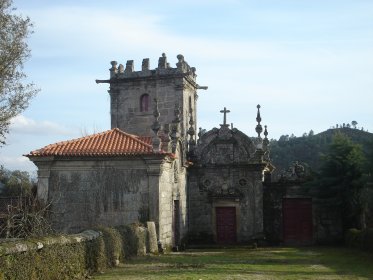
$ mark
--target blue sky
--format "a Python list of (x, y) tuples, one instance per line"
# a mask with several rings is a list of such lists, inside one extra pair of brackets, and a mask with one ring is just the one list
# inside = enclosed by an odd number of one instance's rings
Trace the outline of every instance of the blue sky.
[(311, 129), (318, 133), (340, 123), (356, 120), (359, 127), (373, 131), (373, 0), (327, 0), (238, 1), (233, 0), (145, 1), (45, 1), (39, 0), (26, 1), (16, 0), (13, 5), (18, 8), (18, 13), (29, 16), (34, 23), (34, 32), (28, 41), (33, 55), (24, 67), (29, 77), (41, 90), (28, 109), (14, 120), (8, 139), (8, 145), (0, 149), (0, 163), (10, 169), (21, 169), (33, 171), (37, 168), (21, 155), (55, 142), (79, 137), (85, 134), (110, 129), (108, 88), (106, 84), (97, 85), (94, 79), (108, 79), (111, 59), (123, 64), (133, 58), (136, 70), (140, 70), (142, 58), (149, 57), (151, 68), (156, 68), (158, 56), (165, 52), (171, 65), (175, 66), (177, 54), (182, 53), (189, 64), (197, 68), (198, 83), (209, 87), (208, 91), (200, 91), (198, 102), (198, 126), (208, 129), (218, 126), (222, 121), (221, 108), (226, 107), (231, 111), (227, 121), (250, 136), (255, 136), (256, 105), (261, 103), (263, 124), (267, 124), (270, 138), (277, 138), (283, 134), (293, 134), (300, 136)]

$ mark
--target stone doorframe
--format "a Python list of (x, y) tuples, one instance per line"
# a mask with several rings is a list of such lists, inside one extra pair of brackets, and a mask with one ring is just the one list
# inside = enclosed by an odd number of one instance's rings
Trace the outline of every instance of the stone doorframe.
[(239, 199), (235, 198), (231, 199), (224, 199), (214, 198), (212, 202), (212, 216), (211, 214), (212, 220), (212, 230), (214, 241), (215, 242), (217, 242), (217, 234), (216, 213), (216, 208), (219, 207), (234, 207), (236, 210), (236, 241), (239, 242), (240, 240), (239, 234), (240, 224), (240, 214)]

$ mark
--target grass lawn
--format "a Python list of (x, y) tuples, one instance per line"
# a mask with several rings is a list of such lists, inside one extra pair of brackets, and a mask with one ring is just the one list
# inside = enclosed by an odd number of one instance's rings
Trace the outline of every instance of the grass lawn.
[(278, 247), (253, 249), (241, 247), (240, 248), (191, 250), (185, 252), (173, 253), (157, 256), (149, 256), (128, 260), (126, 264), (122, 264), (117, 268), (108, 270), (104, 273), (93, 277), (94, 280), (135, 279), (173, 279), (177, 280), (190, 279), (202, 280), (213, 279), (261, 279), (265, 280), (276, 279), (295, 279), (299, 280), (308, 279), (373, 279), (373, 254), (352, 249), (344, 248), (318, 247), (290, 248), (282, 248)]

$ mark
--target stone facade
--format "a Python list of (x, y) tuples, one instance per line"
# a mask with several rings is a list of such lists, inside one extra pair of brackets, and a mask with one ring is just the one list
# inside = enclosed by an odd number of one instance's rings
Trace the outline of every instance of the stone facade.
[(264, 172), (269, 171), (268, 163), (263, 159), (264, 151), (258, 147), (258, 139), (251, 139), (236, 128), (232, 129), (223, 123), (219, 129), (215, 128), (201, 136), (193, 153), (195, 164), (190, 168), (189, 183), (190, 232), (197, 234), (203, 232), (213, 236), (215, 242), (220, 242), (216, 213), (217, 208), (233, 208), (235, 213), (235, 226), (233, 230), (237, 234), (231, 241), (244, 242), (263, 236), (263, 188), (262, 184)]
[[(164, 53), (158, 62), (158, 68), (151, 70), (149, 68), (149, 58), (143, 59), (141, 71), (134, 71), (134, 64), (133, 60), (127, 61), (125, 69), (121, 63), (117, 68), (117, 61), (111, 61), (112, 66), (110, 73), (111, 79), (107, 81), (97, 81), (110, 83), (110, 89), (109, 91), (111, 103), (111, 128), (116, 127), (124, 131), (137, 135), (152, 135), (151, 126), (154, 120), (153, 113), (154, 99), (158, 99), (158, 104), (160, 116), (159, 121), (162, 124), (171, 124), (175, 116), (174, 112), (176, 104), (180, 111), (180, 131), (181, 135), (187, 136), (190, 118), (196, 123), (196, 112), (197, 90), (199, 87), (196, 83), (196, 69), (189, 66), (182, 55), (177, 55), (178, 61), (175, 68), (171, 68)], [(196, 129), (195, 123), (192, 128)]]
[[(166, 160), (149, 157), (135, 159), (120, 158), (60, 159), (34, 159), (34, 163), (39, 167), (39, 174), (44, 174), (43, 178), (39, 178), (39, 186), (44, 185), (47, 192), (41, 193), (47, 201), (52, 203), (53, 220), (54, 228), (63, 232), (73, 232), (99, 225), (112, 226), (136, 222), (157, 221), (162, 238), (167, 244), (172, 243), (172, 222), (167, 218), (172, 216), (173, 198), (181, 200), (182, 205), (186, 205), (185, 188), (185, 171), (181, 171), (179, 182), (175, 184), (172, 170), (176, 160)], [(185, 222), (180, 227), (184, 233)], [(170, 207), (163, 207), (163, 205), (170, 205)]]
[[(31, 153), (29, 157), (38, 167), (38, 198), (52, 203), (53, 223), (56, 229), (63, 232), (73, 232), (99, 225), (107, 226), (150, 221), (155, 222), (159, 240), (166, 246), (177, 246), (189, 232), (204, 232), (214, 236), (215, 242), (220, 242), (217, 220), (221, 209), (228, 208), (233, 218), (234, 242), (244, 242), (263, 234), (263, 190), (262, 183), (264, 172), (268, 171), (269, 163), (266, 157), (267, 137), (263, 140), (259, 137), (262, 130), (260, 123), (261, 119), (258, 106), (257, 126), (258, 138), (250, 138), (236, 129), (230, 129), (226, 122), (227, 111), (224, 107), (224, 124), (200, 136), (197, 144), (195, 135), (197, 116), (196, 111), (197, 89), (207, 89), (196, 84), (196, 69), (188, 65), (181, 54), (177, 56), (176, 68), (171, 68), (164, 53), (158, 60), (158, 67), (152, 71), (149, 66), (149, 59), (143, 59), (141, 71), (134, 71), (134, 61), (128, 60), (125, 67), (112, 60), (109, 80), (97, 80), (96, 83), (109, 83), (111, 122), (112, 130), (104, 133), (66, 142), (57, 143)], [(126, 145), (118, 142), (127, 141), (151, 150), (146, 155), (135, 150), (128, 150)], [(111, 150), (106, 147), (120, 145), (118, 149)], [(147, 143), (146, 137), (151, 138), (151, 147)], [(125, 140), (115, 140), (120, 136)]]
[[(341, 213), (339, 207), (336, 207), (334, 202), (328, 199), (322, 199), (317, 196), (317, 186), (314, 186), (311, 181), (306, 178), (307, 170), (301, 165), (296, 162), (287, 172), (286, 176), (283, 176), (281, 180), (276, 182), (267, 182), (264, 186), (264, 196), (263, 200), (264, 208), (264, 231), (267, 241), (271, 244), (307, 245), (314, 244), (337, 244), (343, 242), (343, 235)], [(284, 216), (284, 200), (305, 201), (309, 200), (311, 209), (310, 223), (311, 229), (301, 225), (307, 218), (300, 214), (295, 222), (299, 225), (295, 233), (302, 237), (302, 232), (310, 230), (309, 238), (293, 240), (291, 242), (287, 242), (284, 231), (287, 226), (283, 225), (287, 222)], [(294, 211), (300, 211), (301, 209), (295, 207)]]
[[(340, 237), (338, 214), (328, 210), (327, 202), (318, 200), (296, 181), (289, 184), (269, 182), (273, 168), (270, 161), (266, 126), (262, 137), (263, 129), (261, 125), (260, 106), (257, 107), (256, 137), (249, 137), (237, 129), (227, 126), (227, 109), (221, 111), (224, 115), (223, 124), (207, 132), (200, 130), (198, 140), (195, 134), (197, 126), (197, 89), (207, 89), (196, 84), (196, 70), (188, 65), (181, 54), (177, 56), (178, 61), (175, 68), (170, 67), (164, 54), (159, 59), (157, 69), (150, 70), (149, 59), (143, 59), (141, 71), (134, 71), (134, 63), (130, 59), (125, 66), (111, 61), (110, 79), (96, 82), (109, 84), (111, 119), (112, 130), (100, 134), (50, 145), (27, 155), (38, 166), (38, 195), (41, 200), (52, 202), (53, 224), (58, 231), (74, 232), (99, 225), (111, 226), (136, 222), (154, 221), (159, 241), (166, 247), (179, 246), (185, 236), (209, 236), (211, 242), (224, 243), (241, 243), (265, 238), (271, 242), (282, 242), (284, 234), (284, 199), (299, 198), (312, 203), (312, 243)], [(293, 168), (289, 178), (302, 173), (298, 164)]]

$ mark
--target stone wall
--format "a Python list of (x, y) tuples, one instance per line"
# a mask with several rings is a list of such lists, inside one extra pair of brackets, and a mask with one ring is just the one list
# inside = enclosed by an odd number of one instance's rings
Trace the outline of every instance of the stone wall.
[(191, 234), (203, 234), (212, 236), (214, 240), (218, 241), (217, 235), (216, 212), (218, 207), (230, 207), (230, 211), (235, 207), (236, 229), (236, 242), (245, 242), (261, 237), (263, 233), (263, 192), (262, 179), (267, 163), (263, 158), (264, 153), (263, 149), (258, 150), (254, 140), (235, 128), (231, 129), (227, 123), (224, 115), (224, 124), (221, 124), (219, 129), (215, 128), (201, 135), (198, 145), (191, 158), (195, 161), (190, 171), (189, 180), (189, 202), (190, 230)]
[(264, 190), (264, 231), (267, 241), (272, 244), (278, 244), (283, 242), (283, 198), (308, 198), (312, 200), (313, 244), (331, 244), (340, 243), (343, 239), (343, 235), (340, 209), (334, 205), (331, 201), (317, 198), (315, 189), (310, 182), (276, 182), (265, 185)]
[(179, 240), (187, 233), (186, 170), (182, 163), (182, 158), (179, 153), (178, 159), (146, 158), (118, 158), (89, 160), (63, 159), (52, 161), (35, 162), (39, 168), (39, 174), (43, 174), (42, 180), (38, 182), (43, 184), (42, 191), (39, 195), (52, 205), (51, 210), (52, 214), (51, 219), (54, 229), (60, 232), (71, 233), (97, 226), (113, 226), (138, 222), (144, 223), (149, 220), (155, 221), (160, 241), (166, 246), (170, 247), (176, 244), (173, 233), (175, 219), (173, 209), (175, 200), (179, 200), (180, 210)]
[[(166, 163), (163, 164), (160, 178), (159, 191), (159, 238), (164, 246), (170, 247), (179, 245), (181, 240), (188, 230), (187, 226), (187, 209), (186, 186), (186, 169), (182, 164), (179, 158), (172, 162)], [(178, 205), (179, 207), (179, 214), (176, 218), (174, 208)], [(175, 223), (178, 219), (179, 225), (177, 229)], [(175, 236), (175, 230), (180, 234)], [(175, 238), (180, 240), (175, 240)]]
[[(157, 98), (160, 115), (159, 122), (162, 124), (169, 124), (174, 120), (175, 116), (174, 110), (176, 104), (180, 107), (181, 129), (182, 135), (187, 135), (186, 131), (189, 127), (190, 115), (194, 120), (194, 130), (196, 130), (196, 110), (197, 86), (196, 81), (195, 68), (191, 68), (184, 60), (183, 55), (178, 55), (178, 62), (176, 68), (172, 68), (167, 62), (166, 56), (159, 57), (158, 68), (151, 70), (149, 68), (149, 59), (144, 59), (146, 67), (142, 67), (142, 71), (134, 71), (134, 65), (133, 61), (127, 61), (127, 66), (125, 70), (120, 64), (117, 69), (116, 62), (112, 62), (113, 66), (111, 70), (110, 89), (109, 91), (111, 99), (111, 128), (117, 127), (126, 132), (144, 136), (154, 135), (150, 128), (154, 120), (153, 114), (154, 98)], [(148, 94), (148, 110), (141, 111), (141, 97)]]
[[(263, 230), (263, 203), (261, 175), (260, 171), (250, 170), (249, 166), (234, 167), (230, 166), (220, 167), (199, 169), (193, 169), (190, 176), (189, 185), (189, 195), (190, 233), (200, 233), (202, 232), (213, 235), (216, 242), (216, 224), (215, 207), (236, 207), (237, 238), (237, 242), (245, 242), (256, 238), (262, 234)], [(227, 184), (227, 190), (224, 190), (224, 184)]]
[[(139, 221), (144, 222), (149, 220), (149, 211), (152, 205), (148, 203), (152, 191), (149, 186), (149, 181), (147, 173), (147, 167), (144, 161), (134, 159), (130, 161), (122, 160), (70, 160), (51, 161), (49, 167), (49, 178), (44, 180), (48, 182), (48, 202), (52, 202), (52, 221), (55, 229), (62, 232), (76, 232), (87, 228), (91, 228), (98, 225), (105, 226), (112, 226), (131, 223)], [(46, 171), (39, 168), (39, 172), (46, 173)]]

